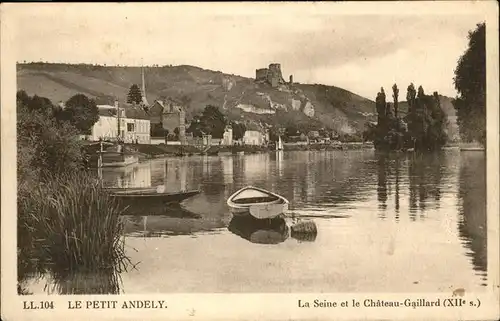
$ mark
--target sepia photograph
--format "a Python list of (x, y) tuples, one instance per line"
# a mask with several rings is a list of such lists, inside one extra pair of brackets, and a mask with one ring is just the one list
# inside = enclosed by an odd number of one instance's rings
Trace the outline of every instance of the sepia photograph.
[[(340, 302), (321, 295), (300, 297), (304, 294), (348, 293), (359, 298), (360, 308), (439, 309), (443, 307), (482, 304), (476, 295), (498, 295), (498, 250), (498, 194), (489, 194), (499, 175), (490, 171), (498, 160), (498, 92), (498, 70), (490, 77), (487, 70), (498, 65), (498, 46), (493, 54), (488, 39), (498, 37), (498, 23), (487, 17), (487, 7), (498, 15), (498, 5), (465, 7), (458, 12), (418, 10), (409, 3), (406, 10), (359, 11), (350, 3), (282, 3), (183, 4), (177, 3), (30, 4), (2, 6), (2, 27), (9, 26), (12, 44), (12, 106), (2, 108), (2, 172), (14, 177), (8, 188), (2, 180), (2, 202), (12, 200), (8, 230), (2, 205), (2, 243), (8, 242), (15, 261), (8, 263), (22, 311), (61, 309), (113, 309), (170, 309), (169, 294), (294, 294), (293, 303), (283, 309), (336, 308)], [(106, 301), (68, 301), (71, 296), (108, 295)], [(130, 295), (152, 296), (150, 300), (113, 301)], [(377, 299), (376, 294), (393, 294), (395, 299)], [(446, 298), (430, 297), (427, 293), (446, 293)], [(4, 16), (15, 17), (15, 24), (5, 23)], [(12, 156), (4, 147), (8, 139), (12, 147)], [(55, 302), (64, 295), (64, 307)]]

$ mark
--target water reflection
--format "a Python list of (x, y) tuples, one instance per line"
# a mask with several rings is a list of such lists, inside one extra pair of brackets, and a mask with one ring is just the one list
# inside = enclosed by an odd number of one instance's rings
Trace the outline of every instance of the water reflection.
[(260, 220), (248, 215), (249, 216), (237, 216), (233, 217), (229, 224), (228, 229), (231, 232), (253, 243), (264, 244), (276, 244), (284, 242), (289, 237), (289, 229), (284, 218), (280, 217), (269, 219)]
[(216, 220), (191, 218), (178, 218), (159, 215), (155, 215), (153, 216), (124, 216), (125, 224), (124, 234), (128, 237), (165, 237), (179, 235), (190, 235), (201, 232), (213, 232), (218, 230), (227, 226), (227, 220)]
[(467, 250), (475, 271), (481, 276), (483, 281), (486, 281), (487, 261), (487, 232), (486, 197), (486, 159), (484, 153), (478, 152), (463, 152), (461, 158), (460, 172), (459, 201), (458, 207), (459, 211), (458, 231), (463, 243)]
[(378, 155), (378, 172), (377, 193), (377, 197), (379, 204), (379, 209), (382, 211), (380, 216), (383, 220), (385, 217), (385, 211), (387, 208), (387, 165), (386, 166), (387, 159), (386, 155)]
[(424, 217), (427, 206), (435, 207), (439, 207), (439, 203), (441, 198), (441, 187), (443, 172), (450, 164), (447, 163), (447, 159), (444, 153), (436, 153), (425, 155), (412, 154), (410, 161), (409, 175), (410, 183), (410, 215), (414, 221), (416, 218), (417, 211), (420, 211), (420, 218)]
[(100, 269), (98, 273), (69, 273), (60, 275), (56, 273), (52, 274), (45, 287), (47, 294), (74, 295), (108, 294), (120, 294), (121, 286), (121, 282), (120, 275), (113, 269)]
[[(424, 219), (428, 209), (439, 209), (443, 185), (443, 176), (447, 174), (448, 178), (453, 174), (449, 172), (453, 168), (452, 159), (444, 153), (440, 153), (424, 155), (412, 154), (395, 153), (393, 154), (377, 154), (377, 195), (379, 214), (380, 219), (385, 219), (388, 212), (394, 211), (395, 215), (395, 220), (399, 223), (401, 208), (401, 198), (408, 198), (409, 217), (411, 221), (417, 221), (417, 216), (421, 219)], [(388, 203), (390, 198), (394, 197), (393, 206)], [(407, 187), (408, 192), (404, 191)]]

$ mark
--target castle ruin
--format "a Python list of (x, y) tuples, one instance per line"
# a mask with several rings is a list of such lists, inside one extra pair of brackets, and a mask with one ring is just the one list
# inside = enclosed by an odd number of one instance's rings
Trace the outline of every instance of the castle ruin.
[[(256, 74), (255, 81), (260, 82), (264, 82), (270, 84), (274, 88), (279, 87), (277, 86), (287, 84), (283, 78), (281, 69), (281, 65), (278, 63), (271, 63), (268, 68), (264, 68), (256, 69)], [(293, 82), (293, 77), (294, 76), (290, 75), (290, 82)]]

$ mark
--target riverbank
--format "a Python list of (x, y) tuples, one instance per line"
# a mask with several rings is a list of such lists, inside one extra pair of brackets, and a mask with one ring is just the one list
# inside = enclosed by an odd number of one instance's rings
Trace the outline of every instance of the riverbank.
[(134, 150), (139, 153), (140, 153), (142, 157), (147, 159), (154, 158), (170, 156), (189, 156), (201, 153), (199, 149), (193, 146), (187, 145), (168, 145), (162, 144), (158, 145), (146, 144), (125, 144), (126, 148)]
[[(239, 153), (250, 154), (254, 154), (275, 151), (275, 145), (266, 146), (240, 145), (228, 146), (211, 146), (208, 150), (204, 151), (196, 147), (188, 145), (168, 145), (162, 144), (158, 145), (142, 144), (126, 144), (126, 148), (138, 152), (142, 158), (148, 159), (171, 156), (215, 155), (224, 154), (235, 154)], [(373, 144), (365, 143), (346, 143), (324, 144), (319, 143), (317, 144), (284, 144), (283, 149), (285, 151), (328, 150), (348, 150), (371, 149), (373, 148)]]

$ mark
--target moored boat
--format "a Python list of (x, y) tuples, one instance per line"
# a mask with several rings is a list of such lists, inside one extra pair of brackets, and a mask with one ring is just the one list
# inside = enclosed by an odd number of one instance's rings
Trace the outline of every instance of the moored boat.
[(250, 215), (256, 218), (261, 219), (273, 218), (287, 211), (289, 202), (288, 200), (281, 196), (272, 192), (259, 188), (251, 186), (247, 186), (237, 191), (228, 198), (227, 203), (234, 216), (241, 216)]
[(102, 158), (101, 167), (124, 167), (130, 165), (135, 164), (139, 162), (139, 156), (131, 154), (126, 154), (122, 152), (105, 151), (101, 153)]
[(151, 192), (149, 193), (161, 192), (160, 188), (158, 187), (103, 187), (104, 190), (110, 192)]
[(111, 192), (111, 196), (119, 201), (124, 209), (124, 215), (140, 214), (145, 215), (145, 213), (152, 214), (161, 214), (166, 208), (168, 204), (179, 203), (187, 199), (200, 193), (199, 190), (184, 191), (168, 193), (160, 193), (156, 191), (142, 190), (123, 190)]

